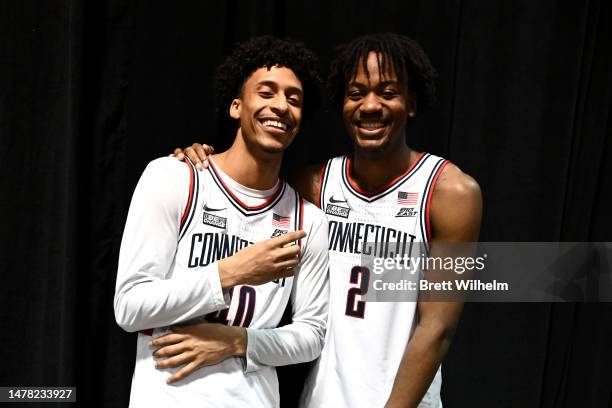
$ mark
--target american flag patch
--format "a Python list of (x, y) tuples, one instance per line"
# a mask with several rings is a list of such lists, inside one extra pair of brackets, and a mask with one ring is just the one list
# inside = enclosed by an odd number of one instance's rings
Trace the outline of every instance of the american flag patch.
[(291, 226), (291, 217), (287, 216), (282, 216), (275, 213), (273, 213), (272, 218), (272, 224), (273, 226), (283, 228), (287, 228)]
[(398, 194), (397, 203), (400, 204), (409, 206), (413, 206), (417, 204), (418, 200), (419, 193), (417, 192), (407, 192), (399, 191)]

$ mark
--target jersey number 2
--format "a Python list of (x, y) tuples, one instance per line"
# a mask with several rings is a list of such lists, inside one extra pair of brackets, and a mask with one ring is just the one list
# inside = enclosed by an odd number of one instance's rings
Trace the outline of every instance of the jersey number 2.
[[(249, 326), (253, 318), (256, 300), (256, 292), (254, 288), (249, 286), (240, 286), (238, 305), (232, 324), (234, 326), (250, 327)], [(228, 312), (229, 314), (229, 307), (220, 311), (208, 314), (207, 317), (207, 321), (229, 325)], [(229, 293), (230, 299), (233, 299), (233, 294), (234, 288), (230, 288)]]
[(347, 300), (345, 314), (348, 316), (358, 318), (364, 318), (366, 302), (362, 300), (356, 300), (356, 296), (362, 296), (367, 293), (370, 276), (370, 271), (367, 267), (359, 266), (355, 266), (351, 269), (350, 276), (350, 283), (355, 284), (359, 283), (359, 286), (349, 289), (347, 295)]

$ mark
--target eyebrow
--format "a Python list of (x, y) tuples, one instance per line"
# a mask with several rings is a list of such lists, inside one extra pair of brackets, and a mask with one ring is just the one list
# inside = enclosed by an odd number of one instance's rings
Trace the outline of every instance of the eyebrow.
[[(377, 86), (399, 85), (402, 83), (398, 80), (387, 80), (385, 81), (381, 81)], [(349, 88), (350, 86), (365, 87), (367, 86), (367, 84), (360, 82), (356, 81), (352, 81), (348, 84)]]
[[(257, 87), (262, 86), (267, 86), (275, 89), (278, 88), (278, 83), (277, 83), (273, 81), (261, 81), (256, 84)], [(292, 87), (287, 88), (288, 91), (298, 93), (299, 95), (303, 95), (303, 92), (301, 88), (290, 86)]]

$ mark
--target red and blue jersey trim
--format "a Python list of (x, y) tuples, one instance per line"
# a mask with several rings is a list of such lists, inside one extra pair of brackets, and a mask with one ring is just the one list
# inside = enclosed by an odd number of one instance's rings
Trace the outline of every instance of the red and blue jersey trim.
[(269, 210), (281, 199), (286, 188), (286, 183), (281, 179), (277, 188), (267, 201), (257, 206), (249, 206), (240, 200), (223, 181), (218, 171), (210, 160), (208, 168), (213, 180), (220, 190), (228, 199), (233, 206), (241, 213), (246, 216), (250, 216), (260, 214)]
[(188, 199), (180, 221), (179, 236), (178, 240), (180, 241), (188, 229), (194, 217), (199, 194), (199, 174), (192, 162), (186, 158), (185, 163), (189, 170), (189, 178), (190, 176)]
[(450, 161), (440, 158), (434, 166), (428, 178), (425, 188), (425, 195), (422, 200), (420, 206), (421, 224), (421, 233), (426, 243), (431, 241), (431, 233), (430, 210), (431, 202), (435, 186), (441, 173)]
[(407, 180), (421, 168), (430, 155), (424, 152), (422, 152), (407, 170), (402, 174), (394, 179), (386, 185), (379, 189), (373, 192), (369, 192), (362, 189), (355, 182), (351, 175), (351, 158), (347, 156), (344, 157), (342, 163), (342, 179), (344, 184), (350, 192), (358, 198), (369, 203), (377, 200), (387, 195), (397, 189), (403, 182)]

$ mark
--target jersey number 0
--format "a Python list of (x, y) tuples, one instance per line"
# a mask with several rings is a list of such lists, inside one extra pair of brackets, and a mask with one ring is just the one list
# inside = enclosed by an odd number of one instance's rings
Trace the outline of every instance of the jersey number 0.
[[(241, 286), (239, 293), (238, 305), (232, 324), (234, 326), (249, 327), (250, 324), (253, 318), (256, 300), (256, 292), (254, 288), (249, 286)], [(222, 323), (220, 324), (230, 325), (229, 318), (228, 320), (229, 307), (220, 311), (211, 313), (207, 315), (207, 320), (211, 322)], [(230, 288), (229, 293), (231, 301), (233, 301), (233, 294), (234, 288)]]

